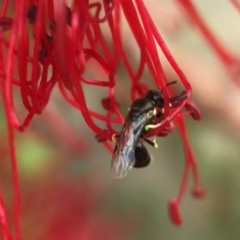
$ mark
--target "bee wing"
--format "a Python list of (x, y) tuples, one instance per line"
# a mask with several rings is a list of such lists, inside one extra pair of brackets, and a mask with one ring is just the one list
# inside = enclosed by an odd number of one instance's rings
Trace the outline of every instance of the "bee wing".
[(126, 148), (126, 151), (119, 151), (117, 150), (118, 146), (116, 145), (113, 156), (112, 160), (112, 164), (111, 167), (115, 178), (117, 179), (121, 179), (127, 175), (128, 171), (130, 171), (133, 166), (135, 162), (135, 157), (134, 150), (133, 148), (128, 151)]
[[(152, 117), (150, 114), (146, 113), (141, 113), (136, 120), (132, 120), (127, 116), (124, 123), (122, 130), (120, 134), (116, 145), (114, 151), (112, 159), (112, 169), (115, 178), (119, 179), (123, 178), (134, 165), (135, 163), (135, 149), (138, 144), (140, 137), (142, 131), (148, 120)], [(140, 146), (141, 150), (146, 154), (147, 150), (146, 151), (144, 147)]]

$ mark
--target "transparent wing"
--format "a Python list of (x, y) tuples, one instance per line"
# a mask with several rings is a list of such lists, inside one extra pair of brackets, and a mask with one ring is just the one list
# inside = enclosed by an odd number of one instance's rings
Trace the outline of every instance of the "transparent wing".
[(118, 146), (117, 144), (115, 148), (115, 149), (112, 160), (112, 170), (115, 178), (117, 179), (121, 179), (126, 176), (126, 175), (131, 169), (135, 163), (135, 156), (133, 147), (131, 150), (126, 150), (125, 152), (119, 151), (116, 149)]
[[(120, 179), (124, 177), (131, 169), (134, 166), (135, 162), (135, 149), (138, 144), (139, 144), (139, 140), (141, 135), (141, 133), (148, 120), (152, 117), (152, 115), (148, 113), (142, 113), (136, 120), (132, 121), (127, 116), (125, 121), (121, 132), (119, 135), (113, 154), (111, 166), (115, 178)], [(144, 152), (145, 148), (141, 146), (141, 150), (145, 153), (146, 156), (146, 151)], [(143, 160), (139, 158), (138, 160)]]
[(134, 133), (134, 126), (127, 118), (117, 141), (113, 154), (111, 165), (112, 170), (115, 178), (120, 179), (122, 178), (130, 171), (133, 166), (135, 162), (135, 155), (134, 151), (136, 143), (139, 139), (136, 139), (136, 135)]

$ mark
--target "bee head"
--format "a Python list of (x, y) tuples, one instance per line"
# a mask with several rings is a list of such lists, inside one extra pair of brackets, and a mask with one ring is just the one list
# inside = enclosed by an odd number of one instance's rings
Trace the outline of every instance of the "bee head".
[(162, 108), (164, 105), (164, 101), (162, 93), (160, 90), (160, 89), (156, 90), (149, 90), (145, 95), (146, 98), (151, 100), (154, 103), (155, 107), (160, 108)]

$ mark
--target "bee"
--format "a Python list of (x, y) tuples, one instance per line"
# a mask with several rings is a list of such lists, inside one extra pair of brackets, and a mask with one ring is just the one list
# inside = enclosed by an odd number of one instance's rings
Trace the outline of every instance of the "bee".
[[(147, 91), (144, 97), (136, 99), (129, 108), (128, 113), (126, 117), (122, 128), (119, 134), (112, 136), (112, 141), (116, 143), (113, 153), (111, 164), (111, 167), (115, 178), (120, 179), (126, 176), (126, 174), (133, 168), (131, 167), (140, 168), (145, 167), (149, 165), (151, 161), (151, 157), (146, 148), (142, 142), (145, 141), (152, 146), (156, 148), (158, 147), (157, 143), (146, 138), (145, 135), (150, 129), (156, 128), (162, 125), (167, 120), (163, 120), (164, 106), (164, 100), (162, 92), (158, 89), (159, 90), (151, 90)], [(173, 97), (169, 99), (169, 107), (176, 107), (185, 100), (188, 96), (188, 92), (184, 90), (178, 94)], [(152, 123), (157, 119), (159, 120), (157, 124)], [(159, 113), (157, 113), (157, 109), (160, 109)]]
[(146, 167), (150, 164), (151, 160), (151, 157), (148, 151), (147, 150), (147, 149), (143, 144), (141, 140), (139, 140), (135, 149), (135, 162), (133, 166), (135, 168), (141, 168)]

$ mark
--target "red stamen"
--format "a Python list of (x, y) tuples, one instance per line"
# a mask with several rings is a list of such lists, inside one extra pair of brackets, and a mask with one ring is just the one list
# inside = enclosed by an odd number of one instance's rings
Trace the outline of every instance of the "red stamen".
[(191, 22), (195, 23), (198, 28), (203, 35), (206, 40), (210, 45), (225, 66), (231, 77), (234, 82), (240, 87), (240, 59), (237, 57), (232, 53), (225, 47), (223, 45), (217, 38), (210, 29), (204, 21), (192, 3), (191, 0), (178, 0), (179, 4), (183, 7), (185, 11), (188, 15), (191, 20)]
[[(175, 120), (183, 141), (186, 157), (186, 164), (179, 192), (177, 198), (169, 202), (169, 209), (171, 218), (175, 224), (181, 224), (182, 220), (180, 215), (179, 208), (185, 192), (188, 181), (189, 173), (192, 169), (194, 180), (193, 194), (199, 198), (204, 194), (200, 184), (197, 164), (190, 146), (183, 119), (184, 115), (189, 114), (196, 120), (200, 120), (201, 115), (194, 103), (189, 100), (192, 92), (191, 85), (178, 65), (153, 22), (142, 0), (122, 0), (108, 1), (104, 0), (91, 3), (87, 0), (73, 1), (72, 6), (66, 6), (65, 0), (49, 1), (20, 0), (14, 7), (13, 19), (5, 16), (9, 9), (9, 1), (5, 0), (2, 6), (0, 18), (0, 73), (2, 94), (6, 113), (9, 137), (9, 144), (11, 157), (14, 189), (16, 228), (16, 235), (18, 240), (21, 238), (20, 229), (19, 184), (14, 143), (14, 128), (21, 131), (29, 125), (35, 114), (41, 114), (44, 110), (50, 99), (52, 91), (57, 83), (61, 94), (66, 101), (80, 112), (87, 125), (98, 135), (97, 140), (102, 141), (109, 152), (113, 153), (113, 146), (108, 140), (112, 140), (112, 135), (118, 132), (114, 128), (115, 124), (122, 125), (124, 120), (119, 108), (115, 94), (116, 90), (116, 83), (121, 81), (116, 75), (120, 62), (130, 80), (129, 95), (132, 101), (146, 93), (148, 86), (141, 81), (144, 73), (148, 71), (156, 88), (160, 87), (164, 100), (164, 116), (156, 120), (155, 124), (164, 123), (159, 127), (149, 132), (146, 136), (167, 136), (174, 128), (173, 120)], [(235, 74), (238, 74), (239, 61), (219, 44), (205, 25), (198, 14), (189, 1), (183, 1), (179, 0), (211, 44), (216, 44), (215, 49), (224, 62), (236, 70)], [(179, 79), (178, 82), (182, 84), (186, 93), (181, 100), (169, 105), (172, 96), (177, 95), (172, 87), (166, 85), (168, 81), (163, 69), (159, 55), (158, 50), (162, 52)], [(140, 54), (139, 60), (134, 68), (124, 47), (121, 25), (124, 16)], [(107, 93), (101, 103), (106, 112), (100, 113), (90, 109), (84, 93), (85, 86), (95, 89), (100, 88)], [(25, 116), (19, 116), (24, 120), (20, 123), (15, 110), (13, 87), (19, 89), (23, 106), (27, 112)], [(50, 109), (44, 119), (51, 127), (49, 111), (56, 114), (50, 118), (58, 122), (68, 130), (65, 137), (71, 138), (69, 126), (65, 122), (61, 121), (57, 111)], [(10, 238), (1, 201), (0, 218), (6, 237)], [(56, 126), (52, 126), (54, 133), (60, 138), (64, 139)], [(71, 150), (76, 150), (75, 143), (69, 140), (67, 144)], [(84, 145), (73, 133), (71, 137), (85, 149)], [(106, 37), (103, 30), (105, 27), (109, 32), (111, 37)], [(107, 131), (98, 125), (99, 120), (104, 124)], [(7, 48), (7, 60), (3, 59), (5, 50)], [(10, 33), (10, 38), (4, 33), (7, 29)], [(186, 112), (181, 112), (184, 107)]]

